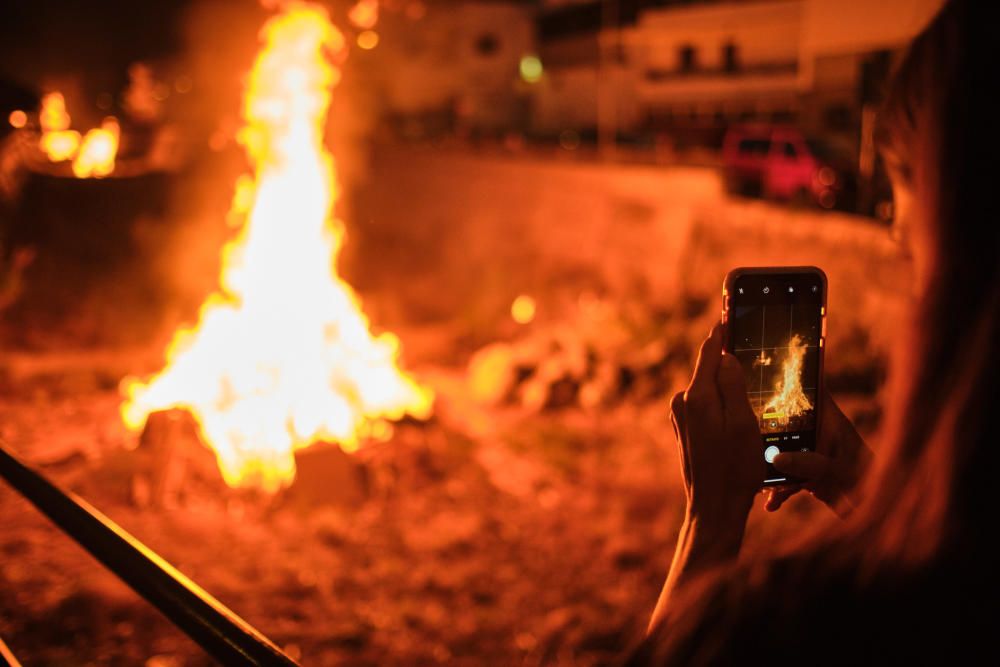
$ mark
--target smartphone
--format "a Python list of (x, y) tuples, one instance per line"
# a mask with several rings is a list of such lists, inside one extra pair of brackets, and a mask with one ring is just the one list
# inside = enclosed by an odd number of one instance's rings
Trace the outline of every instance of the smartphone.
[(824, 271), (815, 267), (741, 267), (728, 272), (723, 287), (724, 346), (727, 352), (735, 355), (742, 365), (750, 403), (757, 418), (761, 436), (762, 454), (767, 464), (764, 487), (800, 481), (782, 474), (771, 463), (780, 451), (815, 451), (819, 427), (819, 402), (822, 390), (826, 321), (827, 280)]

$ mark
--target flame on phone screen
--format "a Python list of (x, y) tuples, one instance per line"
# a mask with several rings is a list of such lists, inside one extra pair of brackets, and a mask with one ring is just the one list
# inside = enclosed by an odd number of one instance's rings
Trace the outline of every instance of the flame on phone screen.
[(813, 404), (803, 391), (802, 380), (804, 358), (808, 348), (799, 335), (795, 334), (790, 339), (786, 348), (786, 354), (782, 363), (781, 372), (776, 382), (773, 395), (763, 408), (763, 418), (778, 421), (781, 425), (786, 426), (792, 418), (800, 416), (813, 409)]

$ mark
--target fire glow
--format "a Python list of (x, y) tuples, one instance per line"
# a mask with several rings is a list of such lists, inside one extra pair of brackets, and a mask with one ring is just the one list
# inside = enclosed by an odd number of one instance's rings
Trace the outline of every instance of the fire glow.
[(115, 119), (107, 118), (103, 122), (101, 127), (89, 130), (83, 139), (72, 165), (74, 175), (80, 178), (95, 177), (99, 178), (110, 175), (114, 169), (120, 133), (119, 125)]
[(42, 132), (39, 142), (39, 149), (53, 162), (62, 162), (72, 160), (72, 172), (78, 178), (100, 178), (110, 175), (114, 170), (119, 143), (120, 129), (117, 120), (112, 117), (105, 118), (100, 128), (92, 128), (82, 138), (78, 131), (70, 129), (71, 119), (65, 105), (64, 96), (57, 91), (43, 95), (39, 117), (39, 122)]
[(263, 44), (248, 78), (242, 112), (245, 123), (237, 138), (247, 154), (255, 176), (238, 181), (231, 211), (245, 220), (236, 237), (224, 247), (219, 291), (204, 301), (196, 327), (178, 331), (167, 351), (166, 367), (148, 381), (126, 380), (122, 415), (127, 426), (139, 430), (152, 411), (179, 408), (189, 411), (197, 421), (203, 440), (213, 448), (226, 484), (276, 491), (295, 477), (294, 451), (319, 441), (336, 442), (346, 451), (354, 451), (367, 439), (387, 439), (393, 430), (390, 422), (408, 415), (425, 419), (432, 411), (433, 394), (398, 369), (399, 340), (389, 332), (373, 337), (354, 291), (335, 274), (336, 260), (345, 236), (342, 222), (331, 217), (338, 195), (334, 159), (324, 145), (323, 132), (333, 89), (341, 74), (325, 55), (342, 53), (346, 42), (321, 7), (293, 2), (265, 24), (260, 34)]
[(39, 121), (42, 131), (42, 135), (39, 142), (39, 147), (52, 162), (61, 162), (71, 159), (78, 151), (81, 139), (79, 132), (69, 129), (71, 120), (65, 106), (65, 101), (62, 93), (54, 92), (43, 95), (39, 117)]
[(782, 364), (782, 370), (775, 387), (775, 393), (763, 408), (763, 418), (768, 419), (777, 419), (787, 426), (790, 419), (802, 415), (814, 407), (803, 391), (801, 380), (804, 359), (807, 349), (800, 336), (794, 334), (789, 341), (785, 358)]

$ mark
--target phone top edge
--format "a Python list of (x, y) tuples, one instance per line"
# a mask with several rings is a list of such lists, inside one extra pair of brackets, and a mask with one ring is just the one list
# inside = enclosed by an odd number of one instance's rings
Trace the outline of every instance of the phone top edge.
[(726, 275), (723, 284), (723, 289), (726, 293), (737, 278), (747, 275), (763, 275), (772, 274), (776, 275), (799, 274), (815, 274), (820, 278), (825, 292), (828, 286), (828, 282), (826, 274), (822, 269), (816, 266), (808, 265), (801, 266), (780, 266), (758, 267), (736, 267), (730, 270)]
[(721, 321), (723, 325), (723, 349), (731, 353), (733, 349), (729, 324), (729, 311), (731, 307), (735, 282), (741, 277), (753, 275), (773, 275), (778, 276), (797, 275), (812, 275), (817, 277), (822, 285), (821, 298), (821, 311), (823, 336), (825, 337), (826, 325), (826, 310), (828, 299), (828, 282), (826, 274), (821, 268), (811, 265), (797, 265), (795, 266), (742, 266), (731, 269), (725, 276), (722, 289), (723, 306), (721, 312)]
[(725, 324), (727, 307), (726, 298), (732, 294), (734, 282), (741, 277), (749, 275), (782, 275), (809, 274), (817, 276), (820, 280), (822, 287), (822, 301), (821, 305), (824, 309), (823, 315), (825, 319), (825, 310), (828, 300), (828, 280), (824, 271), (817, 266), (777, 266), (775, 267), (737, 267), (730, 270), (726, 275), (722, 286), (723, 306), (723, 320)]

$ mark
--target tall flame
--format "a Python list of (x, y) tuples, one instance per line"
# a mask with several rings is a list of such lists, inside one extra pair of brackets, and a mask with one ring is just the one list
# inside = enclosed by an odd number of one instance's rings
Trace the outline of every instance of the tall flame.
[(399, 340), (390, 333), (372, 336), (356, 295), (335, 273), (335, 262), (344, 237), (343, 223), (329, 217), (338, 195), (333, 158), (323, 144), (323, 130), (333, 89), (341, 74), (323, 54), (342, 51), (345, 41), (321, 7), (294, 2), (265, 24), (261, 32), (263, 45), (250, 74), (244, 95), (243, 114), (245, 124), (238, 136), (253, 166), (254, 179), (240, 178), (234, 198), (234, 213), (247, 213), (239, 235), (224, 248), (220, 290), (203, 303), (196, 328), (178, 331), (167, 351), (167, 367), (147, 382), (127, 380), (122, 415), (129, 428), (140, 429), (151, 411), (173, 408), (188, 409), (198, 422), (202, 437), (215, 451), (223, 477), (230, 486), (255, 486), (273, 492), (294, 478), (293, 451), (317, 441), (332, 441), (351, 452), (366, 438), (389, 437), (389, 421), (409, 415), (423, 419), (431, 413), (433, 395), (397, 368)]
[(782, 365), (782, 371), (775, 388), (775, 393), (763, 408), (763, 418), (773, 418), (779, 420), (786, 425), (791, 418), (799, 416), (812, 409), (813, 405), (803, 390), (801, 380), (804, 357), (808, 348), (797, 333), (789, 341), (785, 358)]

